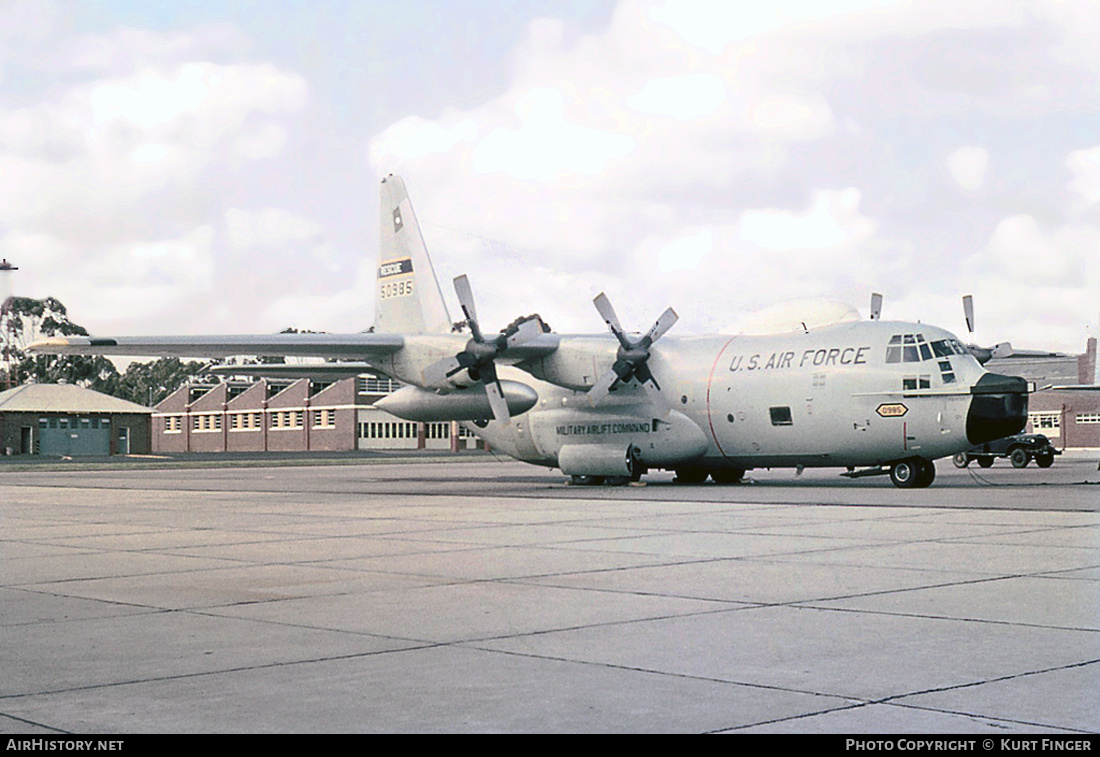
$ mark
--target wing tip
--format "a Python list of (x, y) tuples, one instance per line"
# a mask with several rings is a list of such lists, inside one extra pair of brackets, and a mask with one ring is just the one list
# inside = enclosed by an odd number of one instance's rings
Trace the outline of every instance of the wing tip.
[[(27, 346), (27, 351), (31, 353), (50, 354), (61, 354), (68, 348), (79, 346), (89, 346), (94, 345), (97, 340), (92, 340), (85, 337), (50, 337), (33, 343)], [(109, 340), (99, 340), (102, 341), (111, 341)]]

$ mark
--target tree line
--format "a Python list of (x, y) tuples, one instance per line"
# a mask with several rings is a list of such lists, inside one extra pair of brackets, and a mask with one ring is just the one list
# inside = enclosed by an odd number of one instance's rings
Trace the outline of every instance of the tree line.
[(177, 358), (163, 358), (147, 363), (131, 362), (122, 373), (113, 362), (102, 356), (68, 355), (29, 355), (25, 346), (41, 339), (56, 336), (73, 336), (88, 335), (86, 329), (70, 320), (65, 306), (56, 298), (48, 297), (41, 300), (23, 297), (11, 297), (3, 305), (0, 323), (0, 390), (28, 383), (67, 383), (77, 385), (146, 406), (152, 406), (160, 402), (193, 377), (205, 375), (214, 363), (210, 361), (182, 361)]

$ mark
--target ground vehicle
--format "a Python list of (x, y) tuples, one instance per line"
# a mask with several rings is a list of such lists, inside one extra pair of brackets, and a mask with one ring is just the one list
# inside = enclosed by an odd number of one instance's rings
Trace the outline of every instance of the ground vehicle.
[(957, 453), (953, 458), (954, 465), (959, 468), (967, 467), (972, 460), (976, 460), (981, 468), (989, 468), (997, 457), (1008, 457), (1015, 468), (1024, 468), (1033, 458), (1039, 467), (1046, 468), (1052, 465), (1055, 455), (1062, 454), (1050, 442), (1046, 436), (1041, 434), (1018, 434), (978, 445), (965, 452)]

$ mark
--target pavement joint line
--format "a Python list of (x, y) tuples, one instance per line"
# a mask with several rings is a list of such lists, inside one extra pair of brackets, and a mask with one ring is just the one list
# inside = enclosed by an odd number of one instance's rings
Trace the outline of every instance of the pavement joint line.
[(930, 620), (995, 625), (1016, 628), (1025, 628), (1088, 633), (1100, 633), (1100, 628), (1096, 628), (1028, 623), (987, 618), (977, 618), (930, 614), (856, 608), (827, 607), (801, 602), (783, 606), (788, 606), (798, 609), (806, 609), (820, 611), (875, 615), (890, 617), (916, 618)]
[(24, 724), (53, 731), (57, 733), (70, 735), (76, 733), (42, 723), (17, 716), (6, 712), (0, 711), (0, 717), (5, 718)]
[[(659, 670), (637, 666), (626, 665), (608, 662), (601, 662), (549, 655), (529, 653), (480, 647), (476, 642), (457, 642), (449, 645), (472, 648), (478, 651), (532, 659), (536, 659), (647, 674), (656, 676), (726, 685), (843, 700), (865, 704), (858, 698), (850, 695), (836, 694), (769, 684), (755, 683), (715, 677)], [(482, 643), (493, 639), (477, 640)]]
[(887, 704), (898, 700), (912, 697), (976, 687), (996, 683), (1069, 670), (1100, 664), (1100, 658), (1098, 658), (1033, 670), (993, 677), (981, 680), (947, 686), (937, 687), (890, 696), (874, 700), (874, 703)]
[(295, 660), (291, 660), (223, 668), (218, 669), (106, 682), (93, 684), (37, 691), (8, 694), (0, 694), (0, 702), (11, 701), (33, 697), (54, 695), (171, 681), (281, 668), (359, 659), (382, 655), (402, 653), (449, 646), (445, 644), (430, 642), (421, 642), (415, 646), (399, 649), (373, 651)]
[(1095, 731), (1050, 723), (1000, 717), (996, 717), (958, 710), (934, 707), (903, 702), (883, 702), (887, 706), (919, 711), (961, 716), (998, 723), (1005, 723), (1032, 728), (1047, 728), (1057, 731), (1066, 731), (1072, 733), (1095, 733)]

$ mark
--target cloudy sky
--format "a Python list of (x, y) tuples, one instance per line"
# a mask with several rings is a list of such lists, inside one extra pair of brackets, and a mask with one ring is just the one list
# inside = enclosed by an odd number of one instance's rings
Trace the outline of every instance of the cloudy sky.
[(960, 297), (975, 294), (978, 342), (1079, 352), (1100, 326), (1100, 3), (1087, 0), (877, 2), (873, 0), (545, 0), (287, 1), (0, 0), (0, 254), (21, 268), (11, 277), (16, 295), (60, 297), (73, 319), (99, 334), (262, 333), (292, 327), (338, 332), (361, 331), (373, 321), (379, 179), (390, 172), (404, 176), (448, 298), (453, 275), (469, 274), (486, 329), (537, 310), (560, 333), (602, 330), (591, 297), (606, 290), (627, 326), (643, 330), (670, 304), (682, 315), (676, 334), (735, 329), (751, 312), (780, 301), (821, 297), (853, 303), (865, 317), (872, 290), (885, 294), (884, 318), (932, 322), (966, 336)]

